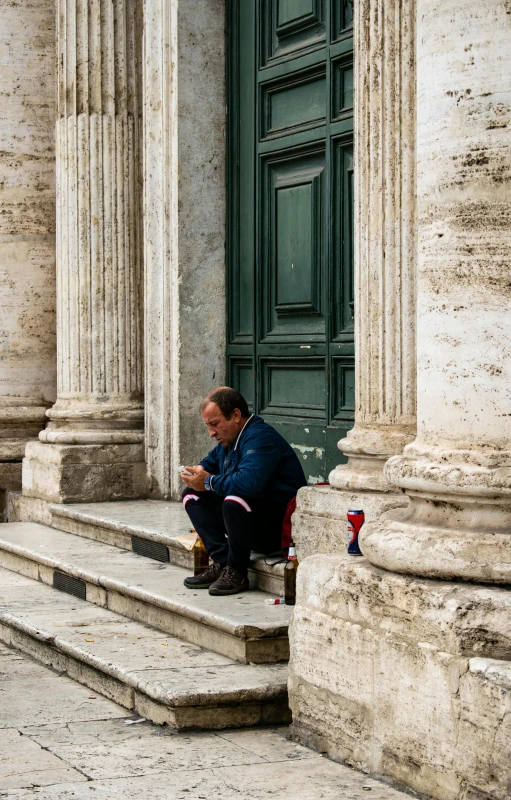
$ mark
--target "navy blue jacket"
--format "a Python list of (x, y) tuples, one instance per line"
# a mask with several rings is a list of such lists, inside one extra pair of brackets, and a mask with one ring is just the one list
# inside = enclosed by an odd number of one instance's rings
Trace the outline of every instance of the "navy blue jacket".
[(307, 484), (302, 467), (296, 454), (289, 444), (277, 431), (258, 416), (252, 416), (235, 444), (229, 448), (225, 448), (219, 443), (200, 463), (205, 470), (214, 476), (211, 480), (211, 485), (214, 492), (221, 497), (233, 494), (245, 497), (266, 497), (270, 500), (285, 505), (295, 496), (299, 488)]

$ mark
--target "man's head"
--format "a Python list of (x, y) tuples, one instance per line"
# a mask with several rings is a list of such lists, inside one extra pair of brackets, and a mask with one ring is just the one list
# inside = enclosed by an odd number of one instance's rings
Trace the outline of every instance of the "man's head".
[(250, 415), (247, 402), (239, 392), (229, 387), (221, 386), (210, 391), (203, 401), (200, 410), (203, 419), (208, 428), (209, 435), (225, 447), (233, 445)]

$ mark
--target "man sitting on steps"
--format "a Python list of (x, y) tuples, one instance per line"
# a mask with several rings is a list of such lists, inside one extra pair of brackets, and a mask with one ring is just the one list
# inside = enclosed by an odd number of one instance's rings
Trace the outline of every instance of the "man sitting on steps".
[(199, 576), (186, 578), (184, 582), (189, 589), (209, 589), (210, 595), (229, 595), (248, 589), (248, 568), (252, 549), (267, 554), (281, 549), (282, 522), (289, 502), (306, 482), (302, 467), (294, 451), (285, 439), (259, 416), (250, 415), (246, 401), (240, 393), (228, 387), (220, 387), (211, 391), (200, 405), (202, 417), (217, 445), (197, 466), (186, 467), (182, 477), (187, 486), (183, 494), (183, 504), (213, 563)]

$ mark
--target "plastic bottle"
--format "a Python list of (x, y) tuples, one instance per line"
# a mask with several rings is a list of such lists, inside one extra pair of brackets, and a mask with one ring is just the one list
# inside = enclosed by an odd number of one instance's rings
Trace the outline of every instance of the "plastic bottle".
[(295, 605), (296, 595), (296, 578), (298, 567), (298, 562), (294, 542), (291, 542), (289, 547), (288, 558), (284, 571), (284, 589), (285, 605)]
[(198, 534), (193, 548), (194, 562), (194, 576), (199, 576), (209, 567), (209, 556), (200, 536)]

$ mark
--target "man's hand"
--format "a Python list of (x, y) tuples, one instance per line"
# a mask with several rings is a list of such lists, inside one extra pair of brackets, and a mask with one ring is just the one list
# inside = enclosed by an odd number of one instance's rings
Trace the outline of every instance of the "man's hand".
[(191, 473), (188, 475), (181, 473), (182, 479), (188, 487), (197, 491), (204, 491), (204, 483), (209, 474), (202, 466), (186, 466), (185, 468), (187, 473)]

